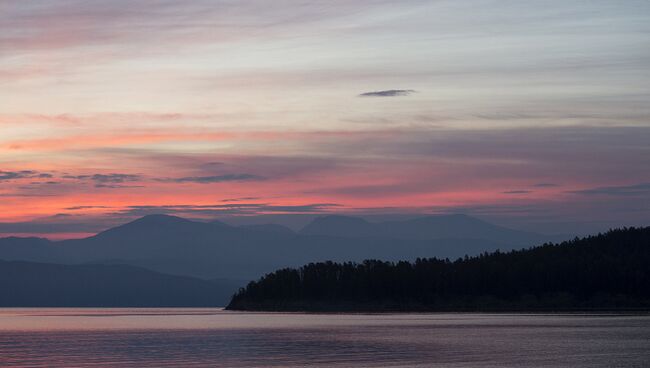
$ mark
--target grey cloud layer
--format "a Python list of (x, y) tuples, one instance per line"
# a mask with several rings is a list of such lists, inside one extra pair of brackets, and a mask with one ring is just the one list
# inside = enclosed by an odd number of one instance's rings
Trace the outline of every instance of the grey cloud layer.
[(39, 172), (31, 170), (11, 171), (4, 171), (0, 170), (0, 182), (12, 180), (16, 179), (33, 178), (53, 178), (52, 174)]
[(197, 216), (208, 216), (213, 217), (223, 215), (247, 215), (263, 213), (318, 213), (334, 209), (340, 205), (332, 203), (320, 203), (288, 206), (286, 205), (276, 205), (261, 203), (230, 203), (228, 204), (200, 205), (184, 205), (150, 206), (146, 205), (140, 206), (130, 206), (123, 210), (117, 212), (116, 214), (123, 216), (141, 216), (160, 213), (176, 215)]
[(162, 182), (185, 183), (198, 183), (202, 184), (217, 183), (235, 181), (257, 181), (266, 180), (266, 178), (261, 176), (251, 174), (247, 174), (227, 174), (223, 175), (203, 176), (173, 178), (157, 179)]
[(98, 183), (120, 183), (136, 181), (142, 178), (138, 175), (133, 174), (113, 173), (108, 174), (95, 174), (73, 175), (65, 175), (62, 177), (66, 179), (85, 180), (89, 180), (94, 181)]

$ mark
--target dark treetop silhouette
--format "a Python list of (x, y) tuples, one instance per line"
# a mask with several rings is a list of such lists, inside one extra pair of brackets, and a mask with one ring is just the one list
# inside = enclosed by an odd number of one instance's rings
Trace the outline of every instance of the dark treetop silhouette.
[(432, 258), (418, 259), (414, 262), (387, 262), (368, 260), (361, 263), (311, 263), (298, 269), (287, 268), (271, 273), (241, 289), (233, 298), (227, 309), (241, 310), (376, 311), (399, 310), (581, 310), (604, 309), (650, 309), (650, 227), (642, 228), (628, 228), (562, 243), (558, 245), (548, 244), (526, 250), (486, 253), (453, 261)]

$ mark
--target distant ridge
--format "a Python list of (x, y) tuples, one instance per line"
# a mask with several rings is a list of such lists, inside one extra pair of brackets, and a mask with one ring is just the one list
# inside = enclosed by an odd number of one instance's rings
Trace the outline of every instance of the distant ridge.
[(254, 224), (250, 225), (241, 225), (237, 227), (247, 230), (255, 231), (268, 232), (286, 234), (296, 234), (293, 230), (285, 226), (276, 224)]
[(167, 275), (135, 267), (123, 265), (63, 265), (16, 261), (8, 262), (0, 260), (0, 307), (214, 307), (226, 305), (230, 295), (216, 283), (189, 277)]
[(358, 218), (343, 216), (329, 216), (317, 219), (298, 233), (278, 225), (231, 226), (220, 222), (201, 222), (168, 215), (149, 215), (83, 239), (56, 241), (34, 238), (0, 238), (0, 259), (68, 264), (93, 263), (127, 264), (169, 274), (185, 275), (207, 279), (253, 279), (280, 267), (297, 266), (305, 263), (329, 260), (340, 261), (359, 261), (370, 258), (390, 261), (423, 257), (455, 258), (499, 249), (504, 250), (531, 246), (553, 239), (536, 234), (521, 232), (497, 226), (464, 215), (423, 217), (410, 220), (374, 223)]
[(300, 234), (307, 235), (324, 235), (348, 237), (371, 236), (375, 236), (379, 235), (375, 226), (363, 219), (355, 217), (336, 215), (329, 215), (314, 219), (314, 220), (299, 231)]
[(454, 214), (450, 215), (433, 215), (398, 221), (387, 221), (372, 223), (360, 218), (347, 216), (331, 215), (317, 218), (298, 232), (305, 235), (322, 235), (352, 237), (387, 237), (403, 239), (430, 239), (453, 238), (464, 238), (481, 239), (502, 242), (515, 245), (528, 245), (549, 239), (549, 237), (538, 234), (510, 229), (491, 224), (473, 217), (461, 214)]

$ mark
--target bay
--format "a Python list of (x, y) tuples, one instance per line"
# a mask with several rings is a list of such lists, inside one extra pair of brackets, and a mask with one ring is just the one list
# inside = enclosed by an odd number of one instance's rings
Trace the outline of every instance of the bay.
[(196, 309), (176, 308), (168, 309), (10, 308), (0, 310), (0, 367), (342, 367), (650, 367), (650, 315), (601, 314), (357, 314), (258, 313), (225, 311), (221, 309)]

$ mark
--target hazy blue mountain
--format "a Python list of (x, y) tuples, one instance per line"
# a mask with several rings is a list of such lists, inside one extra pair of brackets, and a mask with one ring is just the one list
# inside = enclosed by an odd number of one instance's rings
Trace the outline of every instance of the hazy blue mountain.
[(251, 225), (243, 225), (237, 226), (240, 228), (253, 231), (270, 232), (285, 234), (296, 234), (293, 230), (285, 226), (277, 224), (253, 224)]
[(169, 274), (186, 275), (204, 278), (252, 279), (282, 267), (290, 267), (317, 261), (359, 261), (370, 258), (385, 260), (413, 260), (418, 257), (430, 257), (455, 258), (498, 249), (505, 250), (543, 243), (542, 239), (536, 240), (535, 235), (502, 228), (466, 216), (432, 217), (400, 222), (369, 223), (361, 219), (338, 216), (317, 219), (299, 234), (275, 226), (241, 227), (230, 226), (220, 222), (197, 222), (173, 216), (151, 215), (105, 231), (88, 238), (52, 242), (41, 239), (6, 238), (0, 241), (0, 259), (35, 261), (72, 264), (89, 263), (129, 264)]
[(438, 215), (422, 217), (408, 220), (371, 223), (361, 218), (333, 215), (317, 218), (301, 230), (300, 234), (352, 237), (386, 237), (402, 239), (434, 239), (449, 238), (480, 239), (494, 241), (512, 245), (525, 246), (550, 240), (550, 237), (528, 232), (514, 230), (499, 226), (465, 215), (458, 214), (456, 215)]
[(325, 235), (345, 237), (375, 236), (379, 236), (378, 229), (374, 224), (372, 224), (361, 218), (337, 215), (329, 215), (317, 218), (300, 230), (298, 233), (308, 235)]
[(66, 261), (61, 248), (54, 245), (55, 243), (43, 238), (31, 237), (8, 237), (6, 238), (0, 238), (0, 259), (7, 260), (25, 260), (36, 261), (53, 262)]
[(226, 305), (236, 286), (183, 276), (171, 276), (131, 266), (121, 265), (67, 265), (14, 261), (0, 261), (0, 306), (5, 307), (179, 307), (212, 307)]

